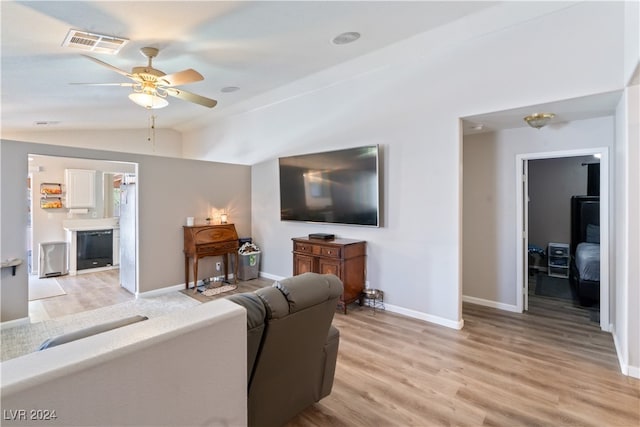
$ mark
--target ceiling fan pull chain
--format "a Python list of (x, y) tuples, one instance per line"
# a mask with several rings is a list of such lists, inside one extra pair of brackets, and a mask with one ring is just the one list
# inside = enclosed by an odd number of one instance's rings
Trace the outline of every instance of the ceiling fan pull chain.
[(155, 154), (155, 122), (156, 116), (151, 113), (149, 119), (149, 126), (148, 141), (153, 143), (152, 144), (152, 149)]

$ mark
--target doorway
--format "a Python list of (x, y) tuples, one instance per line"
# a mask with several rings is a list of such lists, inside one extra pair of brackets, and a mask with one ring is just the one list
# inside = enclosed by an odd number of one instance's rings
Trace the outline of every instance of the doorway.
[[(137, 203), (132, 203), (128, 212), (132, 219), (126, 233), (131, 239), (132, 248), (124, 248), (120, 243), (120, 217), (119, 182), (125, 174), (130, 177), (136, 177), (138, 165), (134, 163), (115, 161), (33, 154), (29, 154), (29, 170), (28, 191), (30, 196), (27, 235), (27, 245), (30, 252), (30, 280), (39, 276), (39, 249), (41, 244), (47, 242), (62, 242), (66, 244), (67, 262), (73, 257), (73, 274), (49, 278), (58, 282), (64, 281), (70, 286), (75, 286), (75, 282), (98, 283), (102, 289), (111, 282), (117, 287), (113, 292), (119, 301), (129, 295), (134, 296), (137, 291)], [(105, 256), (101, 258), (108, 259), (104, 266), (84, 268), (77, 261), (76, 253), (78, 246), (77, 229), (108, 229), (112, 252), (112, 257)], [(95, 179), (92, 185), (94, 204), (86, 208), (70, 208), (67, 204), (66, 170), (79, 170), (92, 171)], [(46, 197), (40, 194), (40, 187), (55, 183), (55, 188), (60, 190), (60, 194)], [(54, 301), (35, 299), (41, 303), (34, 303), (30, 295), (29, 311), (31, 316), (32, 306), (50, 304)], [(119, 277), (123, 272), (129, 277), (128, 286), (124, 287)], [(107, 273), (92, 281), (87, 278), (99, 273)], [(55, 304), (64, 305), (64, 293)], [(125, 249), (127, 258), (123, 261), (121, 254)], [(72, 283), (69, 279), (75, 275), (79, 279)], [(60, 203), (58, 207), (48, 202), (52, 200)], [(134, 186), (129, 188), (129, 193), (136, 191)], [(129, 197), (135, 202), (136, 197)]]
[(529, 162), (546, 159), (556, 159), (585, 156), (600, 156), (600, 177), (599, 181), (600, 189), (600, 275), (600, 328), (605, 331), (609, 331), (609, 262), (608, 258), (609, 224), (608, 218), (609, 206), (609, 191), (608, 148), (596, 148), (588, 149), (543, 153), (521, 154), (516, 157), (516, 167), (517, 193), (516, 197), (517, 209), (517, 239), (517, 258), (518, 262), (516, 286), (517, 304), (517, 310), (524, 313), (528, 308), (529, 282), (530, 267), (529, 262), (529, 238), (530, 234), (529, 225), (530, 214), (529, 209), (529, 180), (530, 167)]

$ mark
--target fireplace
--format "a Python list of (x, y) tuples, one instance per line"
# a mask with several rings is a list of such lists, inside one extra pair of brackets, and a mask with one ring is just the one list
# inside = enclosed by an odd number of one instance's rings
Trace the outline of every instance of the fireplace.
[(104, 230), (93, 230), (77, 231), (77, 270), (111, 266), (113, 263), (113, 229), (106, 229)]

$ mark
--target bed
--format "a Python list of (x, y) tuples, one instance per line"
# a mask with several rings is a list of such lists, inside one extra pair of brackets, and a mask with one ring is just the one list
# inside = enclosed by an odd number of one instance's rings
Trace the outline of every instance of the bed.
[(598, 196), (572, 196), (571, 201), (571, 243), (570, 247), (571, 263), (570, 281), (575, 290), (581, 305), (591, 306), (599, 303), (600, 297), (600, 241), (599, 218), (600, 202)]

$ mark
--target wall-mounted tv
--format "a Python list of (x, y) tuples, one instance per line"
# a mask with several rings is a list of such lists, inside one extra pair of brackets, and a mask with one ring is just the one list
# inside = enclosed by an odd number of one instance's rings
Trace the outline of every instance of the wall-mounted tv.
[(376, 227), (380, 225), (379, 180), (379, 149), (377, 145), (368, 146), (279, 158), (281, 220), (372, 226)]

